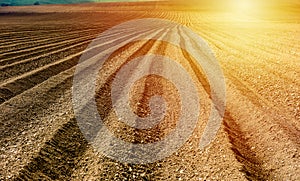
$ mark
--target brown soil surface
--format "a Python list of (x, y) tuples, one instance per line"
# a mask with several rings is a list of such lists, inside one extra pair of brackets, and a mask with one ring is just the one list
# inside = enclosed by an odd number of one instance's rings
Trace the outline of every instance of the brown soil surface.
[[(210, 11), (183, 10), (179, 7), (170, 6), (166, 3), (118, 3), (15, 7), (4, 7), (0, 9), (0, 163), (0, 180), (160, 180), (300, 180), (300, 158), (299, 154), (300, 138), (300, 19), (295, 18), (299, 13), (263, 20), (241, 21), (226, 13)], [(169, 133), (173, 129), (180, 111), (178, 104), (179, 95), (171, 83), (161, 77), (149, 76), (136, 83), (131, 93), (131, 108), (140, 116), (146, 116), (149, 112), (148, 102), (150, 97), (155, 94), (165, 96), (171, 107), (168, 111), (173, 111), (159, 125), (150, 130), (139, 131), (119, 122), (114, 112), (109, 95), (114, 76), (122, 65), (136, 57), (151, 53), (169, 56), (184, 66), (193, 80), (199, 82), (196, 86), (201, 100), (201, 107), (199, 121), (193, 134), (185, 144), (176, 152), (163, 160), (143, 165), (121, 163), (96, 152), (86, 140), (78, 127), (73, 110), (72, 97), (73, 76), (80, 57), (90, 42), (102, 32), (118, 24), (129, 20), (142, 18), (163, 18), (182, 24), (190, 28), (208, 42), (221, 66), (226, 80), (226, 110), (222, 125), (214, 141), (205, 150), (199, 150), (199, 142), (209, 116), (211, 104), (209, 86), (205, 85), (206, 78), (201, 71), (194, 67), (186, 54), (178, 48), (161, 41), (139, 41), (128, 44), (115, 52), (107, 61), (99, 75), (103, 76), (99, 83), (96, 99), (99, 113), (112, 132), (121, 139), (135, 143), (154, 142)], [(194, 42), (187, 34), (181, 37), (182, 42)]]

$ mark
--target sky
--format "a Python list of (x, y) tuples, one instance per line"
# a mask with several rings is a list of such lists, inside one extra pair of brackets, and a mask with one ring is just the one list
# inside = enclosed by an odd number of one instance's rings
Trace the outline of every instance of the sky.
[(40, 5), (41, 4), (68, 4), (75, 3), (92, 2), (113, 2), (130, 1), (140, 1), (138, 0), (0, 0), (0, 4), (4, 4), (16, 6), (25, 5), (32, 5), (36, 2), (38, 1)]

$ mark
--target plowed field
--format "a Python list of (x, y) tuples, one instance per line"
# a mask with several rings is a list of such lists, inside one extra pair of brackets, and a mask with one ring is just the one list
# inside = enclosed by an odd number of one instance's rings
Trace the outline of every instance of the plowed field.
[[(0, 157), (0, 180), (57, 180), (280, 180), (300, 180), (300, 158), (299, 154), (300, 138), (300, 16), (292, 15), (273, 19), (244, 21), (228, 14), (210, 10), (182, 10), (178, 7), (170, 7), (165, 3), (107, 3), (109, 4), (58, 5), (31, 7), (4, 7), (0, 9)], [(226, 85), (226, 109), (222, 124), (214, 141), (203, 150), (199, 150), (199, 142), (209, 116), (211, 103), (211, 94), (209, 85), (203, 72), (184, 51), (165, 42), (151, 39), (127, 44), (113, 53), (103, 66), (96, 96), (99, 114), (115, 135), (126, 141), (139, 144), (154, 142), (168, 134), (173, 129), (180, 112), (178, 105), (179, 96), (171, 83), (157, 76), (149, 76), (139, 80), (132, 89), (131, 107), (141, 118), (149, 114), (149, 97), (157, 93), (170, 98), (166, 100), (173, 110), (162, 123), (150, 130), (137, 130), (119, 122), (114, 112), (110, 97), (111, 87), (115, 77), (120, 68), (134, 58), (147, 54), (159, 54), (173, 58), (185, 68), (193, 80), (197, 82), (196, 86), (200, 97), (200, 116), (194, 132), (183, 146), (170, 156), (154, 163), (136, 164), (123, 163), (107, 157), (95, 151), (79, 129), (74, 113), (72, 98), (73, 77), (80, 58), (87, 47), (99, 34), (112, 27), (126, 21), (144, 18), (154, 18), (167, 19), (188, 27), (205, 40), (214, 52), (224, 74)], [(142, 33), (152, 36), (174, 39), (186, 46), (198, 43), (189, 34), (183, 33), (180, 28), (174, 27), (167, 30), (155, 28)], [(129, 34), (116, 34), (112, 33), (106, 42), (101, 42), (110, 49), (110, 40), (123, 42), (128, 39)], [(162, 72), (169, 68), (162, 65)]]

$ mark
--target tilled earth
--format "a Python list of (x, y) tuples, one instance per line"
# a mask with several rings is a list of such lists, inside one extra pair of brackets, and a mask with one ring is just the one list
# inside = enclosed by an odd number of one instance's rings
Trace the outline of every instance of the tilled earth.
[[(277, 19), (252, 20), (245, 22), (227, 13), (208, 11), (190, 11), (163, 3), (106, 3), (108, 4), (59, 5), (32, 7), (8, 7), (0, 9), (0, 139), (0, 180), (179, 180), (300, 180), (300, 160), (299, 156), (300, 134), (300, 24), (295, 15), (287, 15)], [(158, 18), (167, 19), (189, 27), (206, 41), (212, 49), (223, 71), (226, 83), (226, 108), (222, 125), (214, 141), (203, 150), (199, 150), (199, 142), (209, 117), (211, 106), (211, 95), (209, 83), (201, 68), (195, 65), (193, 58), (180, 48), (162, 41), (148, 40), (128, 43), (113, 53), (107, 60), (100, 71), (95, 97), (99, 114), (110, 131), (120, 139), (137, 144), (151, 143), (161, 139), (175, 129), (177, 120), (180, 115), (180, 95), (172, 83), (160, 76), (147, 76), (135, 83), (130, 92), (130, 105), (134, 113), (141, 117), (146, 117), (150, 114), (149, 103), (150, 97), (157, 94), (162, 96), (169, 106), (162, 122), (148, 130), (139, 130), (132, 128), (120, 121), (114, 111), (110, 95), (114, 78), (121, 67), (135, 58), (148, 54), (158, 54), (169, 57), (182, 65), (195, 82), (200, 101), (199, 120), (193, 133), (185, 144), (173, 154), (163, 160), (145, 164), (130, 164), (117, 161), (97, 152), (85, 138), (78, 125), (74, 113), (72, 98), (73, 77), (80, 58), (86, 48), (100, 33), (123, 22), (143, 18)], [(189, 34), (182, 34), (181, 29), (171, 29), (167, 31), (149, 31), (149, 35), (164, 36), (170, 39), (175, 38), (184, 44), (195, 43)], [(126, 39), (127, 34), (110, 34), (116, 41)], [(82, 114), (90, 114), (83, 109)], [(169, 68), (164, 66), (163, 71)]]

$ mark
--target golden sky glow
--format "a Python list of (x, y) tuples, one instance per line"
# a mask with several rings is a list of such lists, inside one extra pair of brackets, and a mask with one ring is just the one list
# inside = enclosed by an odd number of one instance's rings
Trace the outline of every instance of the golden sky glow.
[(233, 1), (232, 2), (232, 7), (235, 11), (240, 12), (248, 12), (253, 10), (257, 8), (258, 8), (254, 1), (248, 0), (235, 0)]
[(182, 3), (186, 8), (185, 4), (190, 6), (186, 9), (206, 10), (213, 10), (220, 13), (225, 12), (231, 14), (232, 17), (236, 19), (248, 21), (249, 20), (261, 20), (282, 18), (286, 16), (291, 17), (291, 13), (299, 15), (300, 11), (300, 0), (177, 0), (177, 2)]

